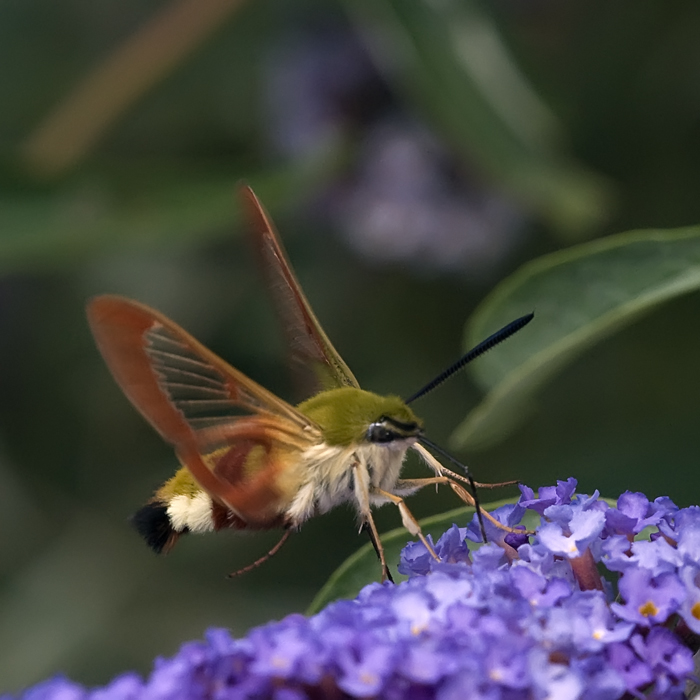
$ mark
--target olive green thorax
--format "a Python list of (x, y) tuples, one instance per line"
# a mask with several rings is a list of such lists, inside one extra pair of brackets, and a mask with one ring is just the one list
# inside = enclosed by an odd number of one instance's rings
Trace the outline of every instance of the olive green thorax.
[(406, 438), (418, 436), (422, 430), (423, 424), (399, 396), (382, 396), (353, 387), (343, 387), (321, 392), (298, 405), (298, 410), (320, 426), (326, 443), (330, 445), (347, 446), (367, 440), (367, 431), (374, 423), (387, 421)]
[(168, 504), (173, 497), (183, 495), (191, 498), (198, 494), (201, 490), (189, 470), (185, 467), (181, 467), (176, 474), (163, 484), (156, 493), (156, 498), (160, 501)]
[[(176, 496), (185, 496), (192, 498), (202, 492), (202, 488), (198, 484), (190, 471), (187, 467), (183, 466), (179, 470), (157, 490), (155, 495), (156, 499), (164, 503), (168, 503)], [(205, 463), (209, 468), (213, 470), (217, 459), (225, 454), (228, 448), (226, 447), (202, 456)]]

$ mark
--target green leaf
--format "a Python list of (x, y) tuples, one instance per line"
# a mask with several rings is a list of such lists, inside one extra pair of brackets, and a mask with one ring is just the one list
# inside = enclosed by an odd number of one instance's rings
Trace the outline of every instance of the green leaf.
[(480, 306), (469, 325), (467, 346), (472, 345), (512, 319), (531, 311), (535, 312), (535, 319), (514, 338), (486, 354), (472, 368), (473, 378), (489, 393), (452, 435), (452, 444), (458, 448), (481, 449), (501, 439), (521, 422), (535, 393), (558, 372), (590, 346), (663, 303), (700, 287), (700, 226), (671, 230), (633, 231), (577, 246), (538, 259), (526, 265), (498, 286)]
[(387, 73), (392, 84), (397, 84), (438, 127), (467, 162), (474, 164), (517, 197), (524, 205), (536, 211), (558, 230), (572, 236), (584, 234), (606, 218), (611, 199), (608, 183), (573, 159), (567, 151), (560, 124), (521, 71), (493, 20), (477, 0), (434, 2), (426, 0), (353, 0), (346, 3), (348, 11), (365, 28), (376, 63)]
[[(368, 543), (351, 555), (331, 576), (328, 581), (313, 600), (306, 614), (314, 614), (334, 600), (354, 598), (365, 585), (380, 580), (380, 566), (372, 544)], [(461, 507), (419, 521), (424, 534), (432, 536), (435, 542), (454, 522), (463, 528), (469, 523), (474, 512), (473, 507)], [(404, 528), (398, 528), (381, 535), (382, 544), (395, 581), (399, 582), (407, 578), (396, 571), (396, 565), (401, 551), (410, 540), (410, 536)], [(484, 505), (483, 508), (490, 511), (501, 506), (517, 502), (517, 497)], [(526, 527), (534, 525), (537, 515), (528, 510), (524, 520)]]

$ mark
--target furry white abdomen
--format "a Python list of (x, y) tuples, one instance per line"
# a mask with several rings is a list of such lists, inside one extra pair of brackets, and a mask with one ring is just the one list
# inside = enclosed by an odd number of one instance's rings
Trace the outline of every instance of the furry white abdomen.
[(202, 533), (214, 530), (214, 523), (212, 515), (212, 501), (207, 493), (201, 491), (191, 495), (178, 495), (173, 497), (168, 504), (167, 512), (171, 525), (176, 532), (181, 532), (186, 529), (194, 533)]
[(299, 525), (314, 515), (324, 513), (342, 503), (353, 502), (361, 512), (368, 504), (381, 505), (387, 502), (385, 498), (371, 492), (376, 489), (392, 492), (398, 481), (406, 451), (415, 439), (379, 445), (370, 443), (351, 447), (330, 446), (323, 443), (310, 448), (302, 454), (301, 461), (305, 466), (306, 476), (286, 513), (289, 523)]

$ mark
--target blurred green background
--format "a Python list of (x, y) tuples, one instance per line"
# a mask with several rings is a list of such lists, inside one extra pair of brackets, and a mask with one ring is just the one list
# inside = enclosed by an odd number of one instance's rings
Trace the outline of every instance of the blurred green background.
[[(174, 469), (174, 456), (126, 401), (110, 377), (88, 334), (83, 307), (91, 294), (123, 293), (160, 309), (241, 370), (290, 401), (298, 400), (287, 377), (282, 339), (241, 230), (233, 187), (242, 178), (252, 184), (276, 221), (303, 286), (329, 336), (367, 389), (408, 395), (461, 354), (465, 322), (490, 289), (528, 260), (587, 240), (637, 228), (666, 228), (700, 223), (700, 5), (692, 0), (611, 3), (606, 0), (493, 0), (236, 1), (224, 0), (24, 0), (0, 3), (0, 651), (0, 691), (15, 691), (59, 671), (87, 684), (100, 684), (124, 669), (148, 670), (155, 654), (167, 655), (214, 624), (243, 634), (249, 627), (304, 608), (334, 568), (362, 543), (351, 512), (343, 509), (308, 523), (266, 566), (232, 582), (224, 576), (268, 550), (278, 534), (189, 536), (166, 558), (155, 558), (130, 528), (126, 519)], [(669, 495), (682, 505), (697, 503), (697, 406), (700, 377), (697, 292), (668, 304), (588, 351), (539, 394), (535, 409), (519, 430), (488, 450), (461, 454), (479, 480), (521, 479), (534, 487), (576, 475), (582, 489), (614, 497), (626, 489)], [(433, 439), (443, 444), (481, 395), (465, 374), (417, 404)], [(452, 493), (416, 495), (410, 506), (419, 517), (458, 506)], [(380, 532), (400, 523), (393, 508), (377, 513)]]

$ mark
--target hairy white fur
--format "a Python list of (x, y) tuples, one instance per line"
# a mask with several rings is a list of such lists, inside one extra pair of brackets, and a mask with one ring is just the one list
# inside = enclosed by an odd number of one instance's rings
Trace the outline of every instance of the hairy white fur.
[(354, 502), (359, 513), (366, 512), (370, 505), (381, 505), (387, 502), (385, 498), (372, 493), (373, 488), (403, 495), (408, 492), (396, 488), (406, 451), (416, 440), (412, 438), (385, 444), (366, 444), (348, 447), (332, 446), (323, 443), (313, 446), (303, 453), (301, 460), (305, 467), (305, 478), (286, 513), (291, 523), (298, 525), (316, 514), (324, 513), (344, 502)]
[(181, 532), (186, 528), (193, 533), (202, 533), (211, 531), (215, 528), (212, 516), (212, 500), (205, 492), (201, 491), (192, 496), (186, 495), (178, 495), (173, 497), (168, 504), (167, 513), (174, 531)]

